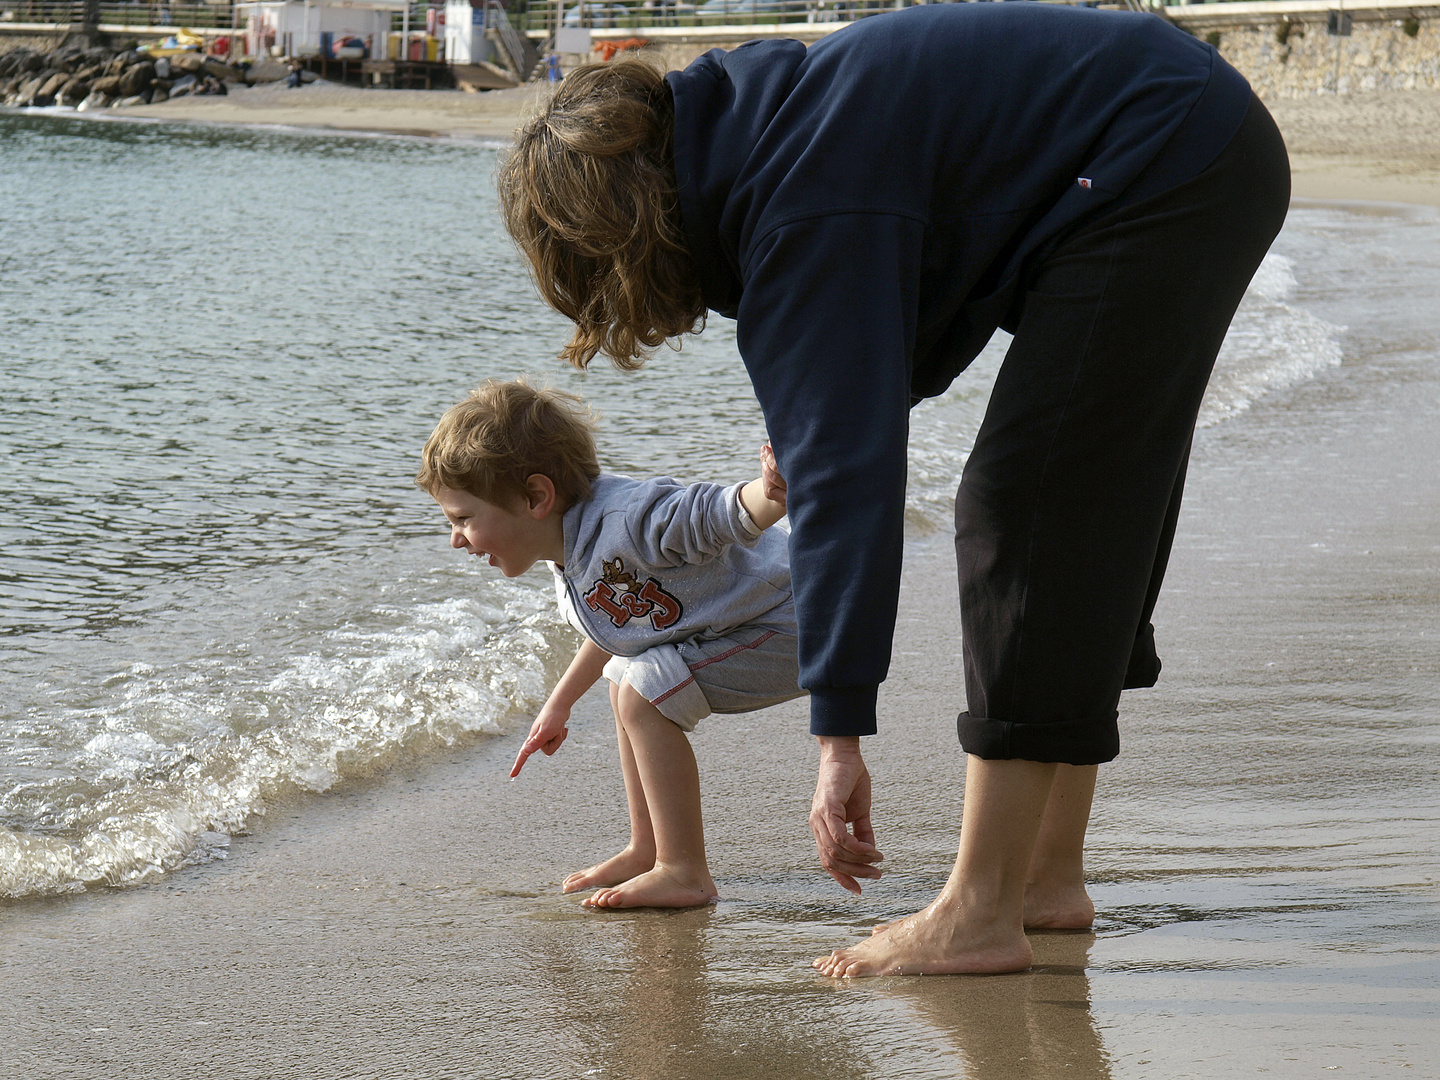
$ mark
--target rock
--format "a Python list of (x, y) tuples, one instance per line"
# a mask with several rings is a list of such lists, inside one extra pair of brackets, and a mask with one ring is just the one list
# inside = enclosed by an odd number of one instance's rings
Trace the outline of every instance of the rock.
[(157, 78), (168, 79), (171, 77), (171, 62), (169, 57), (161, 57), (155, 61), (155, 74)]
[(148, 88), (154, 79), (155, 69), (154, 64), (148, 61), (143, 61), (126, 69), (121, 77), (119, 92), (122, 96), (127, 97), (140, 94)]
[(186, 73), (198, 73), (204, 65), (205, 61), (203, 56), (196, 52), (184, 52), (170, 58), (172, 71), (178, 71)]
[(152, 89), (169, 91), (172, 88), (173, 80), (166, 78), (157, 78), (153, 80), (151, 85)]
[(152, 88), (152, 91), (148, 91), (151, 95), (149, 102), (151, 104), (161, 103), (169, 99), (169, 91), (163, 88)]
[(42, 70), (47, 66), (44, 55), (39, 53), (30, 53), (24, 60), (21, 65), (22, 70), (29, 72), (38, 72)]
[(79, 105), (89, 94), (92, 87), (89, 81), (82, 79), (77, 76), (72, 76), (59, 91), (57, 98), (59, 104), (67, 106)]
[(121, 75), (126, 68), (147, 59), (149, 54), (144, 54), (132, 49), (116, 55), (109, 63), (106, 70), (106, 75)]
[(29, 101), (44, 83), (44, 79), (38, 76), (33, 76), (21, 82), (16, 94), (18, 102), (23, 105), (28, 105)]
[(101, 93), (111, 97), (119, 96), (119, 88), (122, 80), (119, 75), (107, 75), (94, 80), (91, 87), (92, 93)]
[(100, 91), (94, 90), (77, 106), (77, 111), (88, 111), (108, 107), (112, 100), (110, 96)]
[(75, 73), (75, 77), (81, 79), (92, 82), (103, 73), (104, 65), (100, 64), (90, 63), (79, 69)]
[(244, 73), (240, 70), (212, 57), (208, 57), (204, 59), (202, 67), (205, 74), (224, 81), (243, 81)]
[(69, 81), (71, 77), (70, 74), (62, 71), (52, 75), (45, 81), (37, 92), (36, 96), (54, 98)]
[(197, 76), (192, 74), (186, 74), (174, 80), (169, 89), (171, 97), (178, 96), (181, 92), (189, 94), (198, 80)]
[(21, 65), (28, 55), (26, 50), (15, 50), (0, 57), (0, 79), (9, 78), (20, 70)]
[(302, 84), (310, 84), (318, 81), (319, 77), (316, 73), (307, 69), (302, 69), (300, 75)]
[(115, 103), (115, 107), (127, 107), (144, 104), (144, 98), (140, 95), (130, 95), (122, 98)]
[(252, 85), (281, 81), (288, 75), (289, 70), (287, 65), (272, 59), (259, 59), (251, 66), (246, 75), (246, 82)]

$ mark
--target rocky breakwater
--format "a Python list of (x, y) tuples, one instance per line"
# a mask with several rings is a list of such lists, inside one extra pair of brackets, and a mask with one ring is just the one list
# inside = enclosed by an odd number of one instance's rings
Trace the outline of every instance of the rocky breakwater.
[(81, 110), (154, 103), (183, 95), (226, 94), (230, 85), (245, 83), (246, 69), (194, 51), (157, 57), (142, 49), (113, 50), (100, 47), (87, 48), (71, 45), (49, 51), (19, 50), (0, 56), (0, 103), (20, 107), (71, 106)]

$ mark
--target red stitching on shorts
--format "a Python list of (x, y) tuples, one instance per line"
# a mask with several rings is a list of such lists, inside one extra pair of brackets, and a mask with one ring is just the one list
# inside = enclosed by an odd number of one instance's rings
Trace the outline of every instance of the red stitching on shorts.
[(738, 645), (719, 655), (689, 666), (689, 670), (693, 672), (711, 664), (722, 661), (742, 651), (755, 648), (779, 632), (771, 630), (766, 632), (750, 644)]
[(695, 681), (694, 676), (692, 675), (685, 680), (651, 701), (651, 704), (657, 706), (686, 686)]

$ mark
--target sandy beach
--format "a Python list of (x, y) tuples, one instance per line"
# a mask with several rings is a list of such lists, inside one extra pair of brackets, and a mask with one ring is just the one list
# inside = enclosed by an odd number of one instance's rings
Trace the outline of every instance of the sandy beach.
[[(1294, 193), (1300, 197), (1404, 202), (1440, 206), (1440, 91), (1415, 90), (1267, 101), (1285, 136), (1292, 160)], [(113, 115), (196, 122), (277, 125), (503, 141), (548, 85), (538, 83), (512, 90), (466, 93), (459, 91), (405, 91), (362, 89), (320, 82), (294, 91), (277, 82), (219, 97), (184, 98), (156, 105), (113, 111)]]
[[(881, 736), (866, 743), (887, 876), (855, 899), (819, 871), (806, 824), (816, 758), (804, 701), (739, 718), (705, 720), (696, 735), (719, 904), (698, 911), (589, 913), (557, 890), (564, 874), (614, 852), (626, 828), (613, 730), (601, 692), (582, 701), (562, 752), (504, 780), (527, 721), (271, 809), (217, 859), (132, 887), (0, 904), (0, 1079), (345, 1077), (857, 1080), (868, 1077), (1109, 1080), (1440, 1076), (1440, 893), (1437, 645), (1440, 629), (1440, 371), (1430, 322), (1408, 317), (1435, 298), (1397, 268), (1384, 303), (1361, 304), (1341, 280), (1322, 282), (1296, 302), (1347, 328), (1346, 363), (1198, 433), (1180, 529), (1157, 621), (1166, 668), (1158, 688), (1125, 696), (1122, 757), (1103, 771), (1088, 866), (1099, 913), (1094, 934), (1034, 934), (1035, 967), (1012, 976), (832, 982), (813, 973), (810, 959), (930, 900), (955, 856), (964, 763), (953, 729), (962, 694), (952, 553), (942, 533), (909, 540), (892, 672), (881, 693)], [(1434, 218), (1440, 202), (1440, 93), (1414, 91), (1272, 103), (1291, 148), (1297, 198), (1419, 204), (1427, 209), (1362, 206), (1378, 223)], [(272, 87), (120, 111), (116, 115), (192, 123), (273, 125), (502, 141), (540, 90), (469, 93)]]
[[(889, 979), (840, 984), (815, 976), (808, 959), (926, 901), (943, 878), (954, 849), (962, 760), (954, 745), (955, 655), (952, 555), (939, 539), (911, 545), (895, 657), (870, 755), (889, 876), (858, 899), (841, 894), (816, 868), (804, 821), (814, 773), (803, 704), (704, 726), (696, 735), (720, 905), (699, 911), (591, 914), (557, 891), (561, 876), (613, 847), (624, 828), (611, 726), (599, 694), (585, 699), (563, 752), (504, 782), (521, 728), (270, 813), (219, 862), (176, 872), (150, 886), (0, 906), (0, 1077), (209, 1076), (758, 1078), (973, 1077), (1002, 1080), (1272, 1076), (1422, 1077), (1440, 1074), (1440, 945), (1435, 936), (1435, 767), (1378, 750), (1364, 727), (1394, 705), (1392, 685), (1432, 659), (1440, 621), (1440, 493), (1433, 469), (1393, 467), (1440, 457), (1440, 370), (1421, 378), (1355, 395), (1312, 384), (1312, 427), (1296, 431), (1284, 411), (1259, 408), (1248, 424), (1202, 431), (1167, 593), (1156, 618), (1169, 645), (1163, 684), (1124, 705), (1125, 754), (1104, 772), (1091, 859), (1098, 933), (1035, 936), (1036, 967), (1021, 975), (973, 979)], [(1358, 850), (1346, 827), (1370, 810), (1421, 806), (1420, 819), (1387, 819), (1388, 848)], [(1338, 700), (1353, 730), (1370, 752), (1342, 755), (1330, 740)], [(1363, 618), (1400, 604), (1405, 619)], [(1440, 706), (1433, 682), (1420, 710)]]

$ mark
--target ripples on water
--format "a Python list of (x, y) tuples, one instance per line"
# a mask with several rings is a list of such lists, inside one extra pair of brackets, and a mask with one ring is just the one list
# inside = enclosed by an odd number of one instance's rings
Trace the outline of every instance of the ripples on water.
[[(566, 326), (540, 304), (492, 209), (493, 149), (476, 144), (0, 115), (0, 177), (7, 203), (0, 234), (4, 350), (0, 360), (0, 638), (0, 897), (127, 883), (215, 853), (280, 794), (321, 789), (433, 746), (492, 731), (537, 704), (573, 642), (553, 614), (544, 574), (510, 584), (447, 552), (440, 515), (409, 483), (419, 447), (439, 413), (481, 378), (531, 373), (584, 394), (602, 414), (601, 459), (614, 471), (732, 480), (751, 475), (764, 428), (726, 321), (718, 319), (680, 355), (663, 349), (644, 376), (566, 372), (553, 360)], [(1267, 261), (1227, 343), (1201, 423), (1215, 423), (1341, 359), (1339, 329), (1292, 305), (1297, 263), (1282, 253)], [(1005, 343), (997, 340), (947, 394), (914, 412), (909, 517), (915, 529), (940, 529)], [(1286, 235), (1304, 237), (1304, 213)]]

